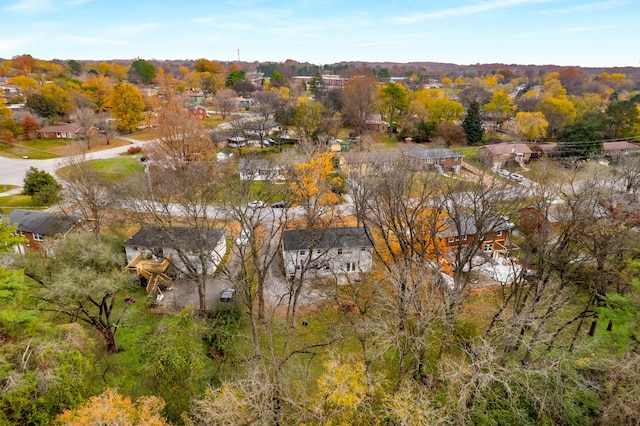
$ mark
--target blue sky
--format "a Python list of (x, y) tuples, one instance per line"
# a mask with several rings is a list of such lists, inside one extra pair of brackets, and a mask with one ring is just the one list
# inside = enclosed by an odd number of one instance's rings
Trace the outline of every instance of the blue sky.
[(142, 58), (147, 59), (208, 59), (226, 61), (237, 59), (239, 50), (242, 61), (283, 61), (287, 59), (323, 64), (345, 61), (377, 61), (400, 62), (427, 61), (463, 64), (485, 63), (548, 64), (610, 67), (640, 65), (640, 24), (640, 0), (447, 0), (443, 1), (409, 0), (399, 2), (376, 0), (181, 0), (0, 0), (0, 57), (5, 58), (26, 53), (41, 59), (66, 59), (97, 60)]

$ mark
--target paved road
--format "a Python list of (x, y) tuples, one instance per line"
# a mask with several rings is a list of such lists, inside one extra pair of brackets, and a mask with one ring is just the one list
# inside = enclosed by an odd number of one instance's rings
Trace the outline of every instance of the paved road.
[[(22, 186), (26, 171), (31, 167), (35, 167), (43, 170), (55, 176), (55, 170), (66, 165), (66, 158), (62, 157), (51, 159), (40, 160), (7, 158), (0, 155), (0, 185), (15, 185)], [(123, 137), (118, 137), (132, 144), (127, 146), (121, 146), (105, 150), (88, 153), (85, 155), (87, 159), (95, 159), (112, 158), (117, 157), (131, 146), (143, 146), (148, 141), (140, 141)], [(0, 196), (20, 192), (20, 188), (14, 190), (0, 193)]]

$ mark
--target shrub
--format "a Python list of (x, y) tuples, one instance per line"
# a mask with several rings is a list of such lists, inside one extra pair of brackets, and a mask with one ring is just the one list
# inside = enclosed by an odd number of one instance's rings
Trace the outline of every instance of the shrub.
[(132, 146), (127, 149), (128, 154), (136, 154), (142, 151), (142, 148), (138, 146)]

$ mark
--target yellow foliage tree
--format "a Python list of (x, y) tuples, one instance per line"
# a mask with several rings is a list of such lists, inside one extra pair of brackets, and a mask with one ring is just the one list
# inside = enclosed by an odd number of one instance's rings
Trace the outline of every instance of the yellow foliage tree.
[(364, 419), (359, 415), (359, 411), (366, 402), (366, 398), (370, 390), (367, 383), (364, 362), (347, 363), (332, 359), (324, 363), (326, 371), (317, 381), (318, 391), (314, 411), (324, 425), (349, 425), (361, 423)]
[(100, 395), (90, 398), (85, 405), (74, 410), (67, 410), (60, 415), (57, 420), (61, 424), (67, 426), (119, 425), (124, 426), (159, 426), (170, 425), (161, 413), (165, 405), (164, 399), (154, 396), (142, 397), (133, 403), (130, 398), (121, 396), (116, 390), (108, 388)]
[(517, 112), (515, 119), (516, 127), (518, 132), (525, 137), (527, 141), (532, 141), (537, 140), (545, 136), (548, 127), (548, 123), (544, 116), (544, 114), (540, 112)]
[(109, 103), (111, 110), (113, 116), (118, 119), (118, 128), (127, 131), (135, 131), (143, 119), (143, 112), (145, 105), (142, 95), (135, 85), (128, 83), (116, 83), (110, 92)]
[(331, 190), (344, 184), (341, 177), (333, 173), (335, 157), (334, 153), (324, 153), (313, 156), (310, 160), (295, 167), (294, 172), (294, 178), (291, 184), (290, 188), (294, 201), (314, 211), (313, 206), (317, 205), (328, 206), (337, 204), (341, 198)]

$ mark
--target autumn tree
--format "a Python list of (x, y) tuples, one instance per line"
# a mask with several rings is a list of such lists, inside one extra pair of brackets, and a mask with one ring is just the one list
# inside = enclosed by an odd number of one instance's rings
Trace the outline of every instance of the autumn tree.
[(480, 106), (478, 102), (472, 101), (469, 107), (462, 123), (462, 127), (470, 144), (475, 145), (480, 143), (484, 136), (484, 129), (482, 125), (482, 120), (480, 114)]
[(378, 89), (379, 83), (372, 77), (360, 77), (356, 76), (347, 81), (342, 93), (343, 101), (343, 107), (342, 111), (349, 122), (354, 124), (357, 134), (364, 133), (367, 122), (376, 111), (378, 102)]
[(546, 135), (548, 124), (545, 119), (543, 114), (540, 112), (517, 112), (515, 119), (515, 125), (518, 133), (524, 136), (527, 141), (535, 141), (540, 139)]
[(511, 101), (508, 94), (497, 89), (493, 94), (491, 101), (483, 106), (484, 111), (493, 115), (496, 126), (498, 126), (512, 115), (516, 108), (516, 106), (511, 104)]
[(37, 62), (35, 58), (28, 54), (21, 55), (17, 55), (13, 57), (11, 61), (12, 63), (12, 67), (20, 72), (21, 74), (26, 75), (30, 74), (37, 66)]
[(318, 101), (314, 101), (304, 98), (299, 100), (294, 110), (293, 119), (293, 125), (302, 145), (310, 152), (314, 152), (317, 148), (316, 140), (317, 142), (317, 134), (320, 127), (323, 116), (324, 109)]
[(112, 425), (136, 425), (161, 426), (170, 424), (162, 414), (165, 404), (163, 399), (156, 396), (139, 397), (134, 403), (129, 397), (121, 395), (114, 389), (108, 388), (99, 395), (92, 397), (82, 406), (72, 410), (67, 410), (58, 416), (57, 421), (62, 424), (69, 426), (88, 426), (97, 424)]
[(137, 130), (138, 126), (143, 120), (143, 113), (145, 105), (142, 95), (138, 89), (133, 85), (129, 83), (116, 83), (110, 92), (109, 103), (111, 107), (111, 113), (118, 121), (117, 127), (122, 130), (130, 132)]
[(115, 338), (119, 326), (124, 318), (128, 306), (122, 297), (122, 302), (118, 301), (121, 292), (130, 285), (130, 281), (124, 270), (124, 257), (118, 244), (114, 242), (86, 232), (80, 232), (67, 235), (65, 239), (59, 240), (47, 251), (34, 255), (26, 260), (25, 273), (41, 285), (34, 297), (42, 303), (41, 310), (55, 312), (75, 320), (83, 321), (95, 329), (103, 338), (109, 353), (117, 352), (118, 348)]
[(547, 134), (548, 138), (555, 138), (559, 130), (564, 126), (570, 124), (575, 120), (577, 113), (574, 105), (567, 98), (547, 97), (540, 101), (537, 106), (537, 110), (543, 113), (545, 118), (548, 123)]

